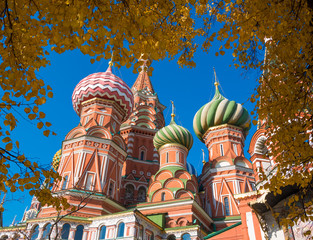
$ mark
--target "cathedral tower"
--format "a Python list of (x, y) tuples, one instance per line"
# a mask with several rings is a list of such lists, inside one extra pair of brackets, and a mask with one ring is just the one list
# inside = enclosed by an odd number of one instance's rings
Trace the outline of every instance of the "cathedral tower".
[(166, 108), (159, 101), (158, 97), (154, 90), (147, 72), (147, 60), (143, 60), (143, 65), (137, 78), (131, 89), (134, 96), (134, 101), (133, 112), (127, 120), (121, 125), (121, 135), (124, 139), (127, 145), (127, 157), (123, 167), (122, 192), (121, 201), (126, 205), (134, 204), (146, 201), (146, 194), (149, 181), (152, 175), (154, 175), (159, 168), (159, 156), (157, 151), (153, 145), (153, 137), (158, 130), (164, 126), (163, 110)]
[[(106, 72), (92, 74), (81, 80), (75, 88), (72, 97), (73, 106), (80, 119), (79, 125), (70, 131), (63, 142), (57, 170), (63, 179), (59, 185), (55, 185), (52, 190), (58, 194), (66, 197), (71, 205), (77, 206), (84, 196), (89, 197), (84, 201), (88, 203), (83, 210), (71, 215), (86, 217), (108, 214), (125, 209), (115, 202), (120, 200), (120, 194), (122, 169), (126, 156), (126, 145), (119, 133), (121, 123), (125, 121), (132, 112), (133, 102), (133, 96), (131, 91), (124, 81), (112, 74), (111, 63)], [(56, 213), (52, 208), (45, 208), (40, 213), (40, 217), (49, 217)]]
[[(221, 218), (223, 219), (232, 216), (238, 216), (240, 220), (240, 213), (237, 201), (235, 199), (233, 195), (248, 192), (254, 190), (254, 185), (255, 181), (251, 163), (245, 158), (243, 150), (246, 136), (250, 128), (250, 117), (247, 111), (242, 105), (227, 99), (221, 95), (217, 82), (215, 82), (215, 94), (212, 100), (201, 108), (196, 114), (194, 118), (193, 126), (195, 133), (200, 140), (204, 142), (209, 152), (209, 161), (204, 164), (200, 179), (200, 183), (204, 189), (203, 203), (205, 209), (210, 216), (217, 219)], [(221, 221), (220, 226), (217, 224), (218, 229), (225, 227), (232, 222)]]

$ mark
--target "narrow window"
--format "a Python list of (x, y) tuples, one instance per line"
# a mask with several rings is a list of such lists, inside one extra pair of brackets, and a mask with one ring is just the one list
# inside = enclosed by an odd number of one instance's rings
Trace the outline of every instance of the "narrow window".
[(123, 237), (124, 235), (124, 231), (125, 225), (122, 221), (118, 226), (117, 238), (118, 237)]
[(224, 198), (225, 212), (226, 216), (229, 216), (230, 214), (229, 204), (229, 200), (228, 197), (226, 197)]
[(235, 144), (233, 144), (234, 153), (235, 153), (237, 157), (238, 155), (237, 145)]
[(144, 160), (144, 152), (143, 149), (140, 153), (140, 160)]
[(64, 178), (62, 186), (62, 190), (65, 190), (67, 186), (68, 176), (67, 174)]
[(99, 240), (104, 240), (106, 235), (106, 226), (102, 226), (100, 229)]
[(167, 151), (166, 156), (166, 163), (168, 163), (169, 159), (169, 153)]
[(224, 145), (220, 144), (220, 152), (221, 156), (224, 156), (224, 153), (223, 146)]
[(63, 240), (67, 240), (69, 236), (70, 229), (70, 225), (67, 223), (63, 225), (61, 233), (61, 239)]
[(36, 240), (38, 238), (39, 232), (39, 225), (36, 225), (33, 229), (31, 235), (31, 240)]
[(50, 230), (51, 228), (51, 224), (50, 223), (48, 224), (44, 227), (43, 236), (42, 234), (42, 239), (49, 239)]
[(87, 177), (86, 185), (85, 189), (88, 190), (92, 190), (93, 175), (94, 174), (88, 174)]
[(109, 190), (108, 195), (111, 197), (113, 197), (114, 193), (114, 183), (112, 182), (110, 182), (109, 186)]
[(76, 228), (76, 230), (74, 240), (82, 240), (84, 227), (83, 225), (78, 225)]
[(102, 126), (103, 124), (104, 116), (102, 114), (100, 117), (99, 125)]
[(166, 193), (162, 192), (161, 197), (161, 201), (165, 201), (165, 194)]
[(179, 163), (179, 152), (177, 150), (176, 155), (176, 162)]

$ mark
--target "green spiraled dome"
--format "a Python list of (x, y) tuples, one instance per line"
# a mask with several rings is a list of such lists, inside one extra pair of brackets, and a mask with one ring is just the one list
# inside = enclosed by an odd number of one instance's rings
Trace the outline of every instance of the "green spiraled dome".
[(156, 149), (159, 150), (159, 148), (166, 144), (175, 143), (180, 144), (184, 146), (189, 150), (190, 150), (193, 144), (193, 139), (191, 134), (188, 130), (183, 127), (176, 124), (174, 120), (174, 114), (172, 114), (172, 119), (169, 125), (165, 127), (164, 127), (157, 132), (153, 140), (153, 143)]
[(193, 124), (193, 128), (196, 135), (201, 141), (203, 141), (202, 137), (209, 128), (212, 127), (224, 124), (229, 124), (240, 127), (243, 129), (245, 135), (247, 135), (251, 126), (251, 119), (249, 114), (247, 110), (240, 104), (229, 100), (222, 96), (218, 88), (218, 84), (219, 83), (215, 82), (216, 90), (214, 97), (211, 101), (200, 108), (194, 117)]

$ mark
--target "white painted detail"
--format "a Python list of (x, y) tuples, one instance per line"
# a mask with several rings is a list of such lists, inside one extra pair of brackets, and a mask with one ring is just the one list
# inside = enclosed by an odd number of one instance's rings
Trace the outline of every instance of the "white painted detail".
[(250, 240), (256, 240), (255, 236), (255, 232), (254, 228), (253, 219), (252, 212), (247, 212), (246, 215), (246, 221), (248, 229), (248, 233), (249, 237)]

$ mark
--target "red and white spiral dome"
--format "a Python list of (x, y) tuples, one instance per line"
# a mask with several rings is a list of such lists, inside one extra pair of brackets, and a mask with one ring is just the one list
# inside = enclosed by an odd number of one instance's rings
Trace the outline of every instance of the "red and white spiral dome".
[(115, 75), (112, 72), (111, 66), (109, 66), (106, 72), (102, 72), (96, 73), (91, 74), (80, 81), (75, 88), (73, 93), (72, 98), (73, 107), (77, 114), (80, 115), (81, 107), (82, 103), (87, 100), (97, 97), (103, 99), (112, 100), (119, 104), (120, 107), (125, 110), (126, 114), (123, 119), (123, 121), (127, 119), (132, 112), (133, 102), (133, 96), (132, 92), (125, 82)]

